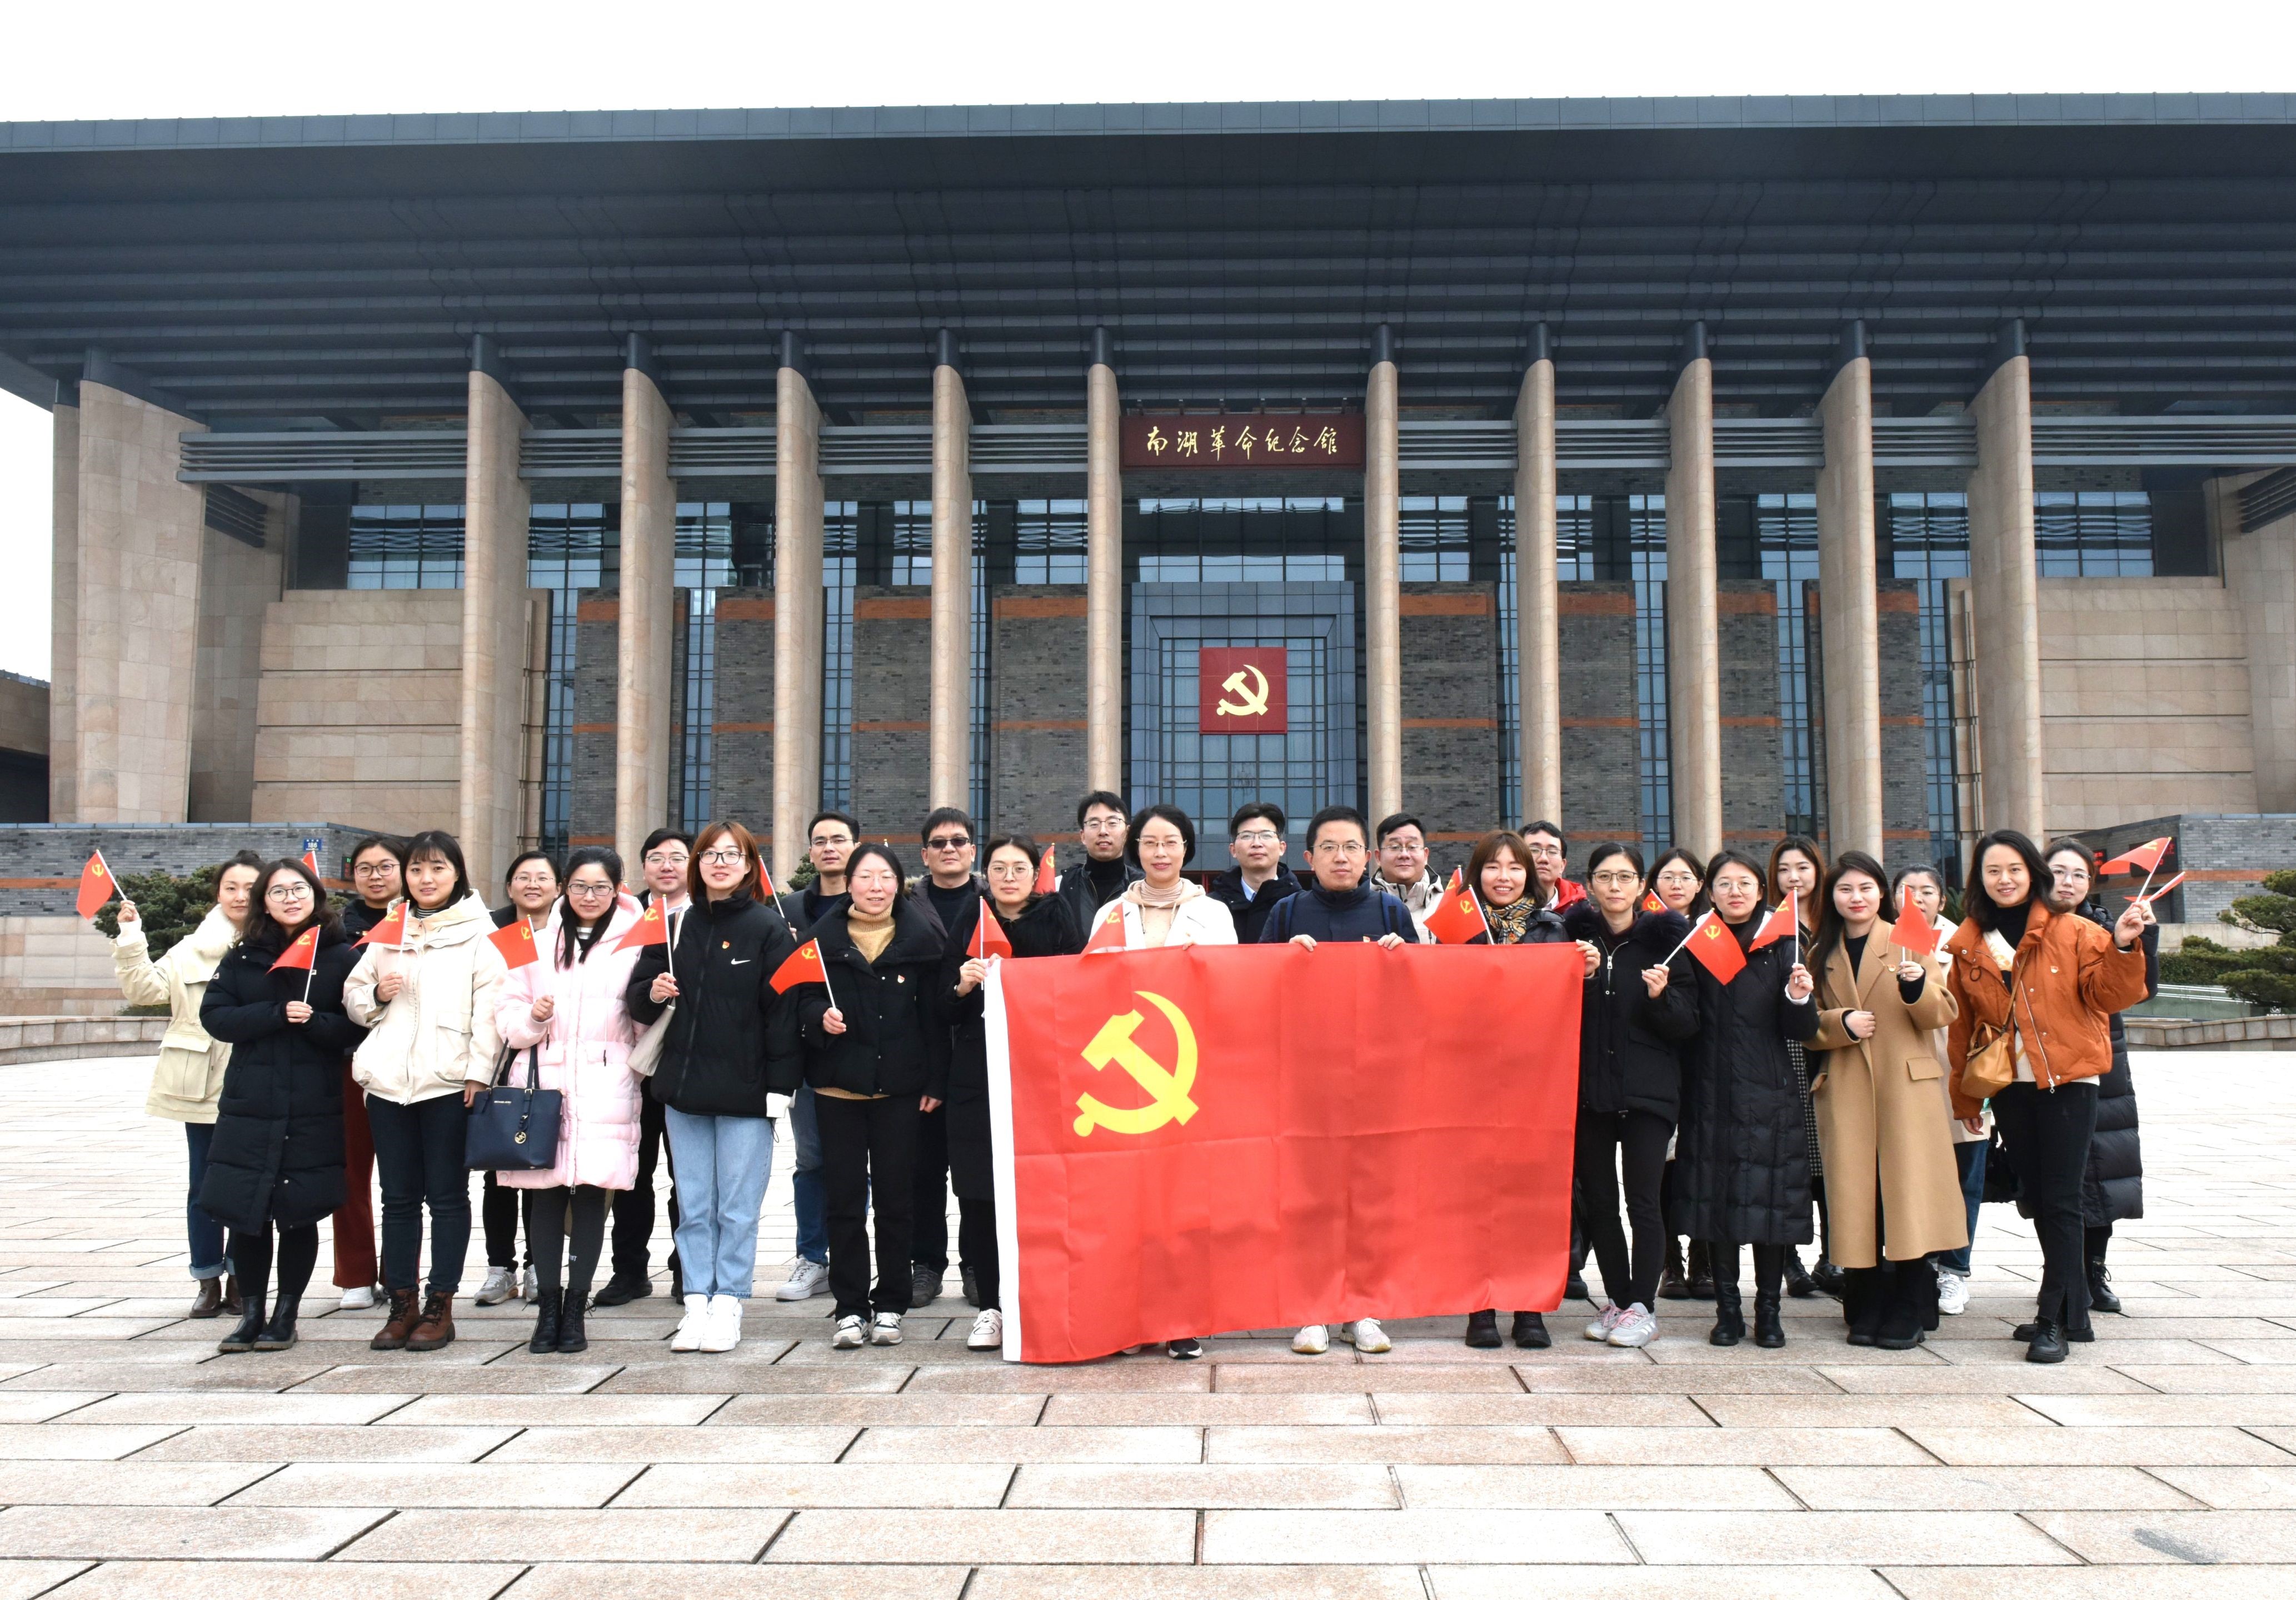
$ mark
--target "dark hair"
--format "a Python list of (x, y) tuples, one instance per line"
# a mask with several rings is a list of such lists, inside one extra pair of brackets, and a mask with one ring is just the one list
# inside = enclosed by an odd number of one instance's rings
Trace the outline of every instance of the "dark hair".
[(1423, 823), (1415, 816), (1398, 812), (1383, 818), (1377, 824), (1374, 833), (1374, 849), (1383, 845), (1388, 836), (1406, 826), (1418, 829), (1422, 833), (1423, 842), (1426, 832)]
[(1229, 829), (1231, 835), (1240, 832), (1246, 823), (1256, 818), (1267, 821), (1279, 835), (1284, 834), (1287, 827), (1286, 818), (1280, 807), (1267, 801), (1251, 801), (1238, 808), (1230, 819)]
[[(1847, 933), (1835, 903), (1835, 890), (1844, 877), (1853, 874), (1868, 877), (1886, 897), (1889, 879), (1881, 863), (1865, 850), (1847, 849), (1834, 861), (1824, 882), (1815, 936), (1805, 964), (1822, 986), (1826, 966), (1835, 950), (1841, 947)], [(1881, 920), (1891, 921), (1886, 898), (1880, 909)]]
[(1076, 823), (1080, 829), (1087, 813), (1095, 805), (1103, 806), (1118, 813), (1120, 816), (1127, 815), (1127, 807), (1121, 796), (1105, 790), (1095, 790), (1085, 795), (1078, 804), (1076, 811)]
[(1527, 841), (1531, 834), (1543, 833), (1554, 838), (1562, 851), (1567, 861), (1569, 848), (1567, 838), (1559, 825), (1544, 819), (1527, 822), (1517, 831), (1517, 836)]
[(991, 836), (981, 846), (980, 859), (984, 865), (998, 849), (1008, 847), (1020, 850), (1028, 859), (1032, 870), (1039, 868), (1042, 859), (1042, 849), (1031, 834), (1017, 832)]
[(1524, 869), (1526, 879), (1523, 894), (1526, 899), (1532, 898), (1537, 890), (1536, 875), (1527, 842), (1520, 833), (1500, 828), (1485, 834), (1476, 844), (1467, 864), (1465, 882), (1479, 901), (1486, 902), (1481, 885), (1482, 872), (1502, 849), (1507, 850)]
[(1803, 834), (1789, 834), (1783, 837), (1773, 846), (1768, 857), (1767, 883), (1775, 885), (1777, 881), (1779, 866), (1784, 854), (1791, 849), (1803, 854), (1814, 866), (1821, 886), (1830, 882), (1828, 863), (1826, 857), (1814, 839)]
[(857, 841), (861, 836), (857, 819), (847, 812), (832, 809), (824, 809), (816, 812), (807, 824), (807, 832), (809, 844), (811, 833), (824, 821), (832, 821), (843, 825), (851, 837)]
[(219, 902), (223, 875), (234, 868), (251, 868), (257, 872), (259, 882), (268, 865), (258, 853), (250, 849), (240, 849), (216, 868), (216, 884), (217, 895)]
[(1742, 866), (1751, 873), (1757, 881), (1759, 899), (1766, 902), (1768, 891), (1768, 879), (1760, 864), (1739, 850), (1725, 847), (1710, 858), (1702, 876), (1710, 904), (1711, 888), (1715, 876), (1726, 866), (1734, 865)]
[[(406, 841), (399, 836), (371, 833), (357, 840), (349, 851), (348, 859), (354, 867), (360, 857), (371, 849), (381, 849), (399, 862), (403, 870), (407, 845)], [(250, 856), (252, 852), (242, 851), (241, 856)]]
[(693, 837), (683, 830), (664, 827), (655, 829), (646, 836), (641, 847), (640, 854), (641, 861), (662, 843), (673, 841), (682, 844), (692, 853)]
[(1360, 810), (1343, 805), (1332, 805), (1319, 809), (1310, 820), (1306, 832), (1306, 847), (1311, 853), (1315, 848), (1320, 830), (1328, 824), (1352, 824), (1358, 831), (1366, 847), (1370, 845), (1370, 828)]
[[(408, 839), (401, 861), (403, 870), (419, 857), (435, 856), (446, 861), (455, 872), (455, 883), (443, 905), (449, 907), (472, 895), (466, 863), (462, 848), (455, 836), (442, 830), (424, 830)], [(412, 906), (414, 897), (410, 889), (406, 897)]]
[(1890, 882), (1890, 894), (1893, 906), (1902, 900), (1903, 888), (1908, 879), (1919, 876), (1926, 876), (1935, 882), (1942, 897), (1949, 888), (1939, 866), (1925, 863), (1906, 866), (1898, 870)]
[(1176, 805), (1160, 802), (1144, 807), (1128, 819), (1124, 857), (1135, 866), (1140, 866), (1137, 844), (1140, 831), (1150, 821), (1160, 819), (1171, 823), (1181, 834), (1184, 847), (1183, 866), (1194, 857), (1197, 840), (1194, 825), (1185, 810)]
[[(256, 862), (261, 870), (252, 891), (250, 911), (241, 941), (262, 951), (283, 950), (294, 938), (311, 927), (319, 927), (323, 942), (327, 930), (339, 925), (339, 914), (316, 874), (300, 858), (283, 858), (266, 864)], [(282, 928), (271, 915), (265, 898), (272, 880), (283, 873), (298, 876), (308, 885), (313, 896), (313, 907), (307, 918), (291, 930)], [(235, 856), (226, 866), (247, 866)]]
[(612, 919), (613, 901), (586, 934), (578, 929), (570, 903), (570, 882), (576, 871), (586, 866), (599, 865), (618, 893), (623, 881), (623, 863), (618, 852), (607, 847), (593, 846), (579, 848), (570, 855), (561, 879), (560, 939), (555, 965), (563, 970), (586, 961)]
[(538, 849), (530, 849), (521, 852), (512, 859), (505, 872), (504, 882), (506, 890), (521, 866), (530, 861), (539, 860), (551, 868), (554, 877), (562, 883), (563, 876), (555, 859), (547, 851)]
[(909, 892), (905, 866), (889, 841), (878, 841), (857, 846), (847, 864), (848, 895), (849, 898), (853, 873), (865, 858), (874, 857), (883, 860), (892, 869), (897, 883), (896, 901), (908, 897)]
[(687, 891), (690, 900), (696, 905), (707, 904), (708, 890), (701, 876), (701, 858), (705, 845), (715, 841), (721, 836), (729, 838), (743, 853), (748, 864), (745, 874), (734, 892), (738, 895), (754, 895), (759, 885), (761, 858), (756, 840), (742, 825), (727, 819), (709, 823), (696, 833), (687, 867)]
[(1647, 873), (1638, 847), (1623, 841), (1604, 841), (1595, 844), (1589, 852), (1584, 870), (1589, 879), (1598, 865), (1614, 856), (1621, 856), (1628, 859), (1639, 878), (1647, 879)]
[(970, 840), (975, 830), (972, 820), (964, 809), (953, 806), (945, 806), (932, 808), (924, 818), (920, 833), (921, 844), (929, 842), (933, 831), (942, 824), (953, 822), (960, 824)]
[(1705, 885), (1708, 875), (1706, 863), (1685, 847), (1675, 845), (1663, 851), (1650, 866), (1646, 879), (1654, 888), (1657, 877), (1670, 863), (1678, 860), (1688, 866), (1700, 885), (1689, 906), (1684, 908), (1684, 915), (1688, 915), (1696, 911), (1699, 902), (1705, 898)]
[[(2070, 853), (2079, 857), (2087, 870), (2089, 881), (2087, 898), (2102, 899), (2100, 875), (2097, 870), (2102, 859), (2101, 855), (2080, 839), (2070, 837), (2063, 837), (2049, 842), (2042, 849), (2045, 866), (2061, 853)], [(2054, 903), (2054, 869), (2050, 874), (2050, 893), (2044, 898)]]
[(2004, 829), (1988, 832), (1977, 841), (1970, 857), (1974, 882), (1964, 898), (1964, 914), (1984, 932), (1995, 931), (2000, 907), (1984, 886), (1983, 870), (1986, 855), (1993, 847), (2006, 848), (2022, 857), (2028, 867), (2030, 882), (2025, 904), (2030, 904), (2034, 895), (2044, 893), (2042, 886), (2049, 876), (2045, 857), (2029, 837), (2015, 830)]

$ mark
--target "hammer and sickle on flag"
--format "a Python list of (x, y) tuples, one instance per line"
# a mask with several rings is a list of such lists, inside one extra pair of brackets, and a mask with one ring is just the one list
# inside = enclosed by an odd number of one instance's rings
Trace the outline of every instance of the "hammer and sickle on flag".
[[(1257, 665), (1248, 664), (1229, 675), (1221, 685), (1225, 694), (1215, 709), (1218, 715), (1250, 718), (1265, 716), (1268, 710), (1269, 682), (1266, 675)], [(1237, 702), (1232, 704), (1226, 697), (1226, 693), (1237, 696)], [(1256, 688), (1250, 686), (1250, 680), (1256, 680)]]
[(1191, 1097), (1198, 1065), (1197, 1044), (1191, 1024), (1177, 1006), (1157, 994), (1145, 990), (1135, 992), (1159, 1010), (1172, 1026), (1177, 1051), (1176, 1065), (1168, 1071), (1137, 1043), (1134, 1036), (1144, 1019), (1137, 1009), (1106, 1020), (1081, 1053), (1087, 1063), (1099, 1071), (1112, 1064), (1121, 1067), (1150, 1097), (1148, 1104), (1136, 1107), (1111, 1107), (1088, 1094), (1079, 1095), (1074, 1128), (1078, 1136), (1088, 1136), (1097, 1127), (1117, 1134), (1144, 1135), (1174, 1121), (1185, 1125), (1200, 1109)]

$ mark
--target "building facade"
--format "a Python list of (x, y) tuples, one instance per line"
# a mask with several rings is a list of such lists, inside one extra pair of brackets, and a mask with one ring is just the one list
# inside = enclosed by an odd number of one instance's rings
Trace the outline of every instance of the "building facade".
[(1712, 849), (1792, 833), (1952, 869), (1983, 827), (2101, 832), (2141, 817), (2296, 811), (2296, 119), (2285, 96), (1064, 108), (0, 126), (0, 382), (53, 410), (56, 449), (50, 816), (72, 824), (296, 820), (456, 828), (488, 879), (524, 843), (635, 842), (662, 821), (745, 820), (788, 870), (817, 806), (901, 841), (933, 803), (1061, 838), (1086, 788), (1177, 800), (1202, 820), (1212, 857), (1242, 800), (1415, 811), (1451, 857), (1495, 821), (1554, 816), (1575, 834)]

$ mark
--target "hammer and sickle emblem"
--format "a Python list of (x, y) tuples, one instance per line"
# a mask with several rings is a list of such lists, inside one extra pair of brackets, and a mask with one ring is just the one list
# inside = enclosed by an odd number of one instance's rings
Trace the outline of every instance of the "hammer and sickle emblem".
[[(1250, 718), (1266, 716), (1268, 710), (1269, 681), (1258, 666), (1249, 664), (1230, 674), (1222, 685), (1223, 693), (1234, 693), (1241, 703), (1232, 703), (1224, 697), (1215, 707), (1216, 715)], [(1247, 674), (1258, 683), (1256, 690), (1247, 685)]]
[(1185, 1124), (1200, 1109), (1189, 1096), (1196, 1076), (1198, 1059), (1195, 1037), (1185, 1015), (1166, 998), (1149, 991), (1135, 991), (1161, 1012), (1172, 1027), (1177, 1049), (1176, 1068), (1169, 1072), (1135, 1041), (1134, 1033), (1144, 1019), (1138, 1010), (1109, 1018), (1082, 1051), (1083, 1058), (1097, 1071), (1113, 1063), (1121, 1067), (1151, 1097), (1148, 1104), (1132, 1108), (1111, 1107), (1086, 1093), (1077, 1099), (1079, 1113), (1073, 1126), (1078, 1136), (1088, 1136), (1096, 1126), (1118, 1134), (1138, 1135), (1153, 1131), (1171, 1120)]

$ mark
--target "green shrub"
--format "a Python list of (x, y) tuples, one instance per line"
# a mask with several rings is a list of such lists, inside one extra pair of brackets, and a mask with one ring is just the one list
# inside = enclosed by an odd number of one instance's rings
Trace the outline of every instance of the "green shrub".
[(2267, 874), (2263, 881), (2263, 888), (2269, 894), (2296, 898), (2296, 869), (2284, 869)]
[[(215, 902), (218, 866), (201, 867), (186, 878), (178, 878), (162, 870), (120, 875), (117, 881), (126, 898), (135, 903), (146, 939), (150, 958), (156, 960), (196, 929)], [(96, 915), (95, 925), (108, 938), (116, 939), (119, 930), (117, 900)]]
[(2296, 930), (2296, 899), (2279, 893), (2238, 897), (2232, 902), (2231, 912), (2256, 926), (2284, 933)]
[[(2235, 997), (2252, 1004), (2267, 1005), (2284, 1012), (2296, 1007), (2296, 971), (2284, 970), (2240, 970), (2226, 973), (2222, 980), (2222, 988)], [(2277, 951), (2259, 953), (2278, 955)]]
[(2232, 950), (2203, 937), (2187, 936), (2178, 952), (2161, 956), (2161, 975), (2163, 981), (2182, 984), (2212, 985), (2220, 983), (2230, 972), (2256, 968), (2255, 951)]

